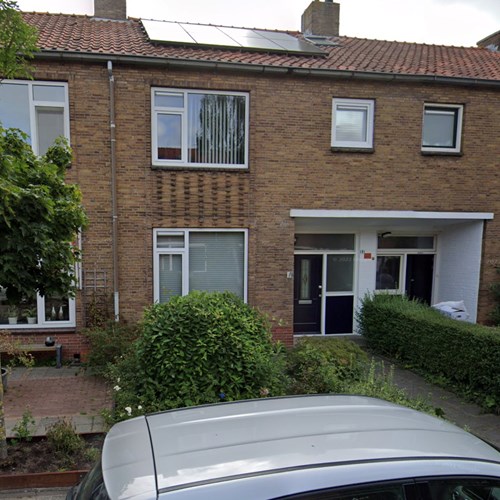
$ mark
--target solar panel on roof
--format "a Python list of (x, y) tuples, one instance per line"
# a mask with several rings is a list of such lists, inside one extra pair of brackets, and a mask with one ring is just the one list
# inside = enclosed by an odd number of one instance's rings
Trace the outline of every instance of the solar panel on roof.
[(141, 20), (148, 36), (151, 41), (176, 44), (232, 48), (278, 52), (289, 52), (310, 55), (325, 55), (322, 51), (313, 44), (298, 39), (286, 33), (270, 31), (196, 24), (149, 20)]

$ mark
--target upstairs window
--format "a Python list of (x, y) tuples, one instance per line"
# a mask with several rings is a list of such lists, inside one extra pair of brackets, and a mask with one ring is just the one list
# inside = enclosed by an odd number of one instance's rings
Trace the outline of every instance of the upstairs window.
[(216, 92), (153, 88), (152, 93), (152, 137), (153, 165), (157, 166), (246, 168), (248, 164), (248, 94), (232, 92)]
[(422, 139), (422, 152), (453, 153), (459, 153), (461, 150), (461, 131), (462, 125), (463, 105), (424, 104)]
[(36, 81), (30, 82), (12, 80), (8, 81), (4, 80), (0, 84), (0, 122), (4, 128), (18, 128), (28, 135), (30, 143), (35, 154), (44, 155), (57, 137), (62, 136), (69, 138), (68, 93), (66, 83)]
[(331, 144), (333, 148), (372, 149), (373, 145), (374, 115), (374, 100), (348, 99), (333, 98), (332, 121), (332, 140)]

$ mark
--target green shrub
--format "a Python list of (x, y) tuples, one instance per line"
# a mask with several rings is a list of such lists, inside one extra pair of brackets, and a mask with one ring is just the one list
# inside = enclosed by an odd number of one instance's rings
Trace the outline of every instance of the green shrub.
[(128, 415), (134, 415), (139, 407), (148, 411), (207, 403), (259, 397), (263, 395), (278, 395), (284, 392), (283, 352), (280, 347), (273, 344), (267, 319), (234, 295), (226, 292), (222, 293), (193, 292), (183, 297), (173, 297), (167, 304), (155, 304), (146, 310), (142, 327), (143, 333), (135, 345), (135, 353), (121, 360), (114, 371), (115, 389), (118, 400), (117, 408)]
[(498, 361), (500, 357), (500, 329), (455, 320), (446, 317), (437, 311), (422, 304), (399, 297), (387, 295), (365, 296), (358, 317), (361, 332), (366, 339), (369, 346), (376, 351), (401, 360), (431, 376), (439, 378), (459, 392), (470, 397), (489, 410), (500, 412), (500, 369)]
[(128, 325), (114, 322), (110, 322), (104, 326), (88, 329), (83, 331), (84, 336), (89, 340), (90, 346), (90, 351), (88, 357), (88, 366), (92, 367), (97, 373), (105, 373), (109, 363), (113, 363), (128, 352), (133, 347), (133, 343), (139, 334), (139, 329), (138, 325)]
[(300, 340), (287, 354), (287, 369), (291, 382), (290, 391), (294, 394), (303, 394), (337, 392), (343, 392), (348, 382), (359, 379), (365, 370), (368, 360), (366, 353), (356, 344), (350, 340), (331, 338), (318, 338), (308, 337)]
[(16, 440), (31, 442), (33, 436), (33, 432), (35, 429), (35, 421), (31, 412), (28, 408), (23, 413), (21, 418), (14, 426), (12, 430), (14, 434)]

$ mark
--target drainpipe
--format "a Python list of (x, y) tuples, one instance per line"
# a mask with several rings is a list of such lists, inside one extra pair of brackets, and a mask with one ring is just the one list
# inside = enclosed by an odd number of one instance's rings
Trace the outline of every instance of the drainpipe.
[(118, 226), (117, 203), (116, 172), (116, 136), (115, 113), (115, 82), (113, 74), (113, 66), (111, 61), (107, 61), (107, 66), (109, 78), (110, 118), (110, 131), (111, 153), (111, 174), (112, 218), (112, 242), (113, 276), (114, 321), (119, 322), (119, 287), (118, 264)]

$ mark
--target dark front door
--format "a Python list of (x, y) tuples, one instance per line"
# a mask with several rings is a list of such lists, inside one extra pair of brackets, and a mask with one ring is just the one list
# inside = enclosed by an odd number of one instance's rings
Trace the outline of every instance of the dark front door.
[(434, 255), (414, 254), (407, 255), (406, 278), (406, 294), (411, 299), (418, 299), (429, 305), (431, 303), (433, 275)]
[(294, 269), (294, 333), (321, 333), (321, 293), (322, 271), (322, 255), (296, 255)]

